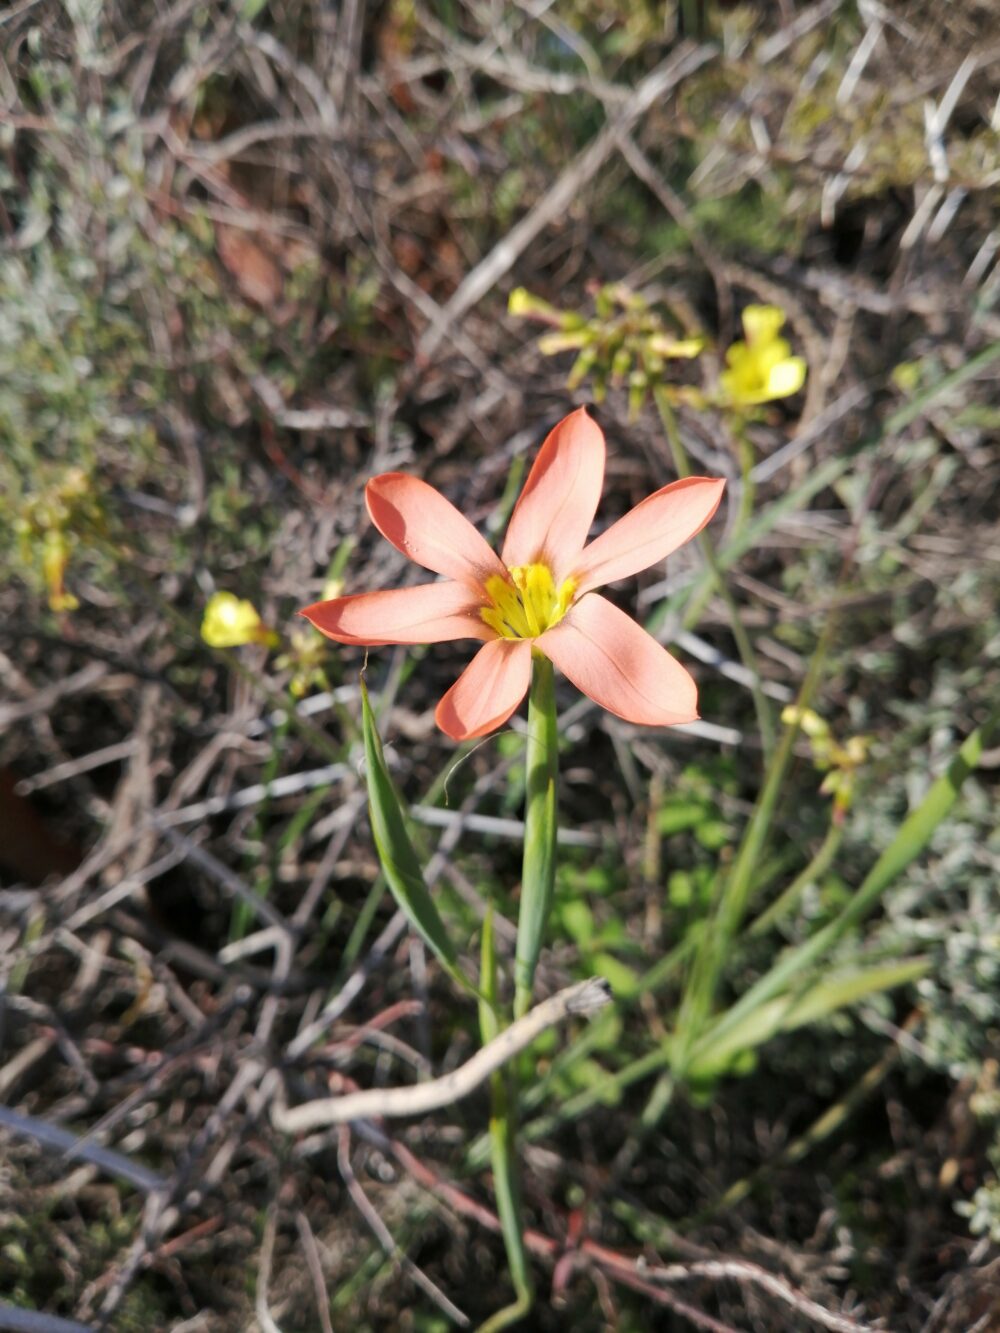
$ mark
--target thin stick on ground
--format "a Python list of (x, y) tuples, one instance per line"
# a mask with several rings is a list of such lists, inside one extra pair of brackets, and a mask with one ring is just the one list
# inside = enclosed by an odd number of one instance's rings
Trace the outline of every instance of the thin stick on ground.
[(325, 1284), (320, 1253), (314, 1234), (304, 1211), (300, 1210), (296, 1213), (296, 1224), (314, 1289), (317, 1311), (322, 1333), (334, 1333), (329, 1311), (329, 1296)]
[(360, 1119), (419, 1115), (456, 1103), (479, 1087), (490, 1075), (528, 1047), (544, 1031), (573, 1015), (588, 1015), (611, 1003), (610, 988), (604, 978), (592, 978), (566, 988), (535, 1007), (503, 1031), (459, 1068), (437, 1079), (414, 1086), (390, 1089), (373, 1089), (332, 1098), (317, 1099), (289, 1110), (279, 1090), (272, 1108), (272, 1121), (277, 1129), (292, 1134)]
[(434, 1282), (400, 1249), (388, 1228), (365, 1194), (354, 1173), (350, 1160), (350, 1128), (345, 1124), (339, 1129), (338, 1166), (343, 1180), (352, 1200), (377, 1238), (386, 1254), (396, 1259), (412, 1279), (450, 1319), (463, 1328), (469, 1327), (471, 1322), (467, 1316), (453, 1304)]

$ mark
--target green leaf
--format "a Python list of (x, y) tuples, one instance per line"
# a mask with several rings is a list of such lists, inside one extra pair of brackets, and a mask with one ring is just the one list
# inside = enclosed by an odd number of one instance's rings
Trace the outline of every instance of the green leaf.
[(681, 796), (667, 799), (656, 814), (656, 825), (659, 832), (665, 837), (695, 828), (713, 814), (711, 806), (702, 800), (687, 798)]
[(590, 961), (597, 972), (608, 980), (617, 999), (629, 999), (639, 992), (639, 977), (633, 969), (610, 953), (598, 951), (591, 956)]
[(765, 1043), (780, 1032), (793, 1030), (818, 1021), (871, 995), (881, 993), (913, 981), (926, 974), (930, 965), (926, 958), (917, 958), (863, 969), (856, 969), (823, 979), (800, 996), (786, 995), (763, 1004), (748, 1014), (718, 1042), (712, 1042), (710, 1033), (705, 1039), (705, 1048), (686, 1070), (687, 1076), (696, 1082), (727, 1072), (735, 1059)]
[(765, 975), (758, 981), (696, 1041), (685, 1065), (697, 1063), (759, 1008), (784, 993), (848, 932), (856, 926), (874, 909), (884, 891), (924, 849), (938, 826), (950, 813), (969, 774), (974, 771), (984, 750), (991, 744), (1000, 724), (999, 708), (964, 741), (943, 774), (931, 786), (920, 805), (906, 819), (888, 848), (882, 853), (860, 886), (836, 917), (801, 944), (785, 952)]
[[(497, 1209), (511, 1276), (517, 1297), (514, 1303), (500, 1311), (482, 1326), (480, 1333), (487, 1329), (498, 1330), (516, 1322), (532, 1307), (531, 1276), (524, 1239), (519, 1171), (516, 1143), (518, 1095), (516, 1070), (496, 1069), (490, 1077), (491, 1101), (490, 1144)], [(501, 1030), (493, 908), (490, 904), (484, 919), (481, 942), (479, 1021), (481, 1038), (484, 1045), (498, 1036)]]
[(926, 974), (930, 966), (930, 959), (919, 957), (835, 974), (819, 982), (791, 1005), (782, 1023), (782, 1030), (792, 1030), (822, 1019), (871, 995), (890, 990), (918, 979)]
[(718, 851), (729, 843), (731, 836), (731, 829), (729, 824), (721, 818), (707, 819), (695, 827), (694, 836), (697, 842), (705, 849), (709, 851)]
[(565, 931), (581, 949), (585, 949), (592, 943), (595, 933), (593, 914), (587, 904), (581, 899), (572, 899), (559, 905), (558, 914), (559, 921)]
[(479, 994), (459, 966), (457, 952), (425, 882), (419, 860), (410, 839), (402, 807), (385, 763), (382, 745), (376, 726), (365, 682), (362, 677), (361, 686), (363, 734), (365, 750), (370, 821), (377, 853), (392, 894), (413, 928), (434, 952), (452, 979), (472, 994)]

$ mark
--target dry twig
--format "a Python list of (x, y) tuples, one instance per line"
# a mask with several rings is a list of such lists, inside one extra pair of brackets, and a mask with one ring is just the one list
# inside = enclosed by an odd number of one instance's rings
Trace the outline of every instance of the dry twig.
[(571, 1016), (591, 1014), (611, 1002), (610, 988), (604, 978), (592, 978), (566, 988), (538, 1005), (502, 1032), (459, 1068), (434, 1080), (410, 1087), (369, 1090), (333, 1098), (320, 1099), (289, 1109), (280, 1095), (276, 1095), (271, 1115), (276, 1128), (291, 1134), (365, 1118), (420, 1115), (452, 1104), (470, 1094), (495, 1071), (528, 1047), (544, 1031)]

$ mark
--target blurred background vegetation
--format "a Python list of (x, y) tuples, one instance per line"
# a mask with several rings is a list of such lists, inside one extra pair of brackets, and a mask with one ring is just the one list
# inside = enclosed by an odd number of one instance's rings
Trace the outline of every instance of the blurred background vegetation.
[[(703, 1070), (662, 1113), (655, 1076), (628, 1073), (671, 1038), (679, 993), (675, 951), (698, 936), (761, 788), (763, 735), (733, 631), (733, 605), (775, 716), (818, 663), (813, 706), (840, 742), (867, 737), (848, 809), (836, 811), (802, 735), (751, 882), (759, 928), (741, 933), (724, 961), (727, 1003), (833, 918), (1000, 692), (998, 78), (995, 4), (982, 3), (492, 3), (475, 0), (14, 0), (0, 15), (0, 1105), (22, 1119), (0, 1121), (0, 1296), (19, 1307), (123, 1329), (440, 1329), (486, 1318), (506, 1297), (503, 1247), (472, 1206), (493, 1207), (481, 1149), (485, 1099), (397, 1131), (291, 1143), (270, 1129), (259, 1061), (282, 1067), (295, 1097), (454, 1067), (474, 1049), (475, 1015), (394, 921), (364, 822), (357, 681), (362, 652), (326, 645), (293, 614), (331, 587), (396, 586), (405, 566), (366, 523), (363, 480), (384, 469), (418, 472), (495, 537), (537, 442), (573, 404), (592, 401), (610, 442), (603, 524), (673, 477), (676, 460), (651, 401), (572, 369), (577, 353), (539, 351), (539, 328), (507, 309), (516, 288), (591, 320), (609, 283), (639, 294), (671, 336), (706, 340), (700, 360), (676, 363), (678, 433), (695, 470), (731, 478), (715, 544), (744, 535), (726, 570), (731, 605), (703, 583), (697, 550), (621, 591), (698, 675), (704, 724), (681, 733), (630, 729), (565, 695), (562, 818), (568, 833), (543, 986), (601, 971), (620, 1001), (608, 1019), (539, 1044), (524, 1149), (530, 1224), (562, 1245), (584, 1234), (629, 1261), (631, 1286), (594, 1259), (537, 1266), (542, 1297), (529, 1327), (967, 1330), (1000, 1326), (1000, 1156), (997, 763), (991, 744), (928, 848), (838, 944), (833, 970), (921, 961), (906, 984), (847, 997)], [(431, 709), (458, 671), (453, 648), (373, 651), (368, 672), (391, 762), (435, 859), (440, 904), (473, 953), (484, 899), (510, 916), (518, 878), (522, 733), (504, 732), (456, 765)], [(803, 392), (740, 417), (700, 405), (749, 304), (778, 305), (809, 372)], [(260, 615), (258, 642), (214, 648), (200, 636), (204, 608), (219, 590), (247, 599)], [(106, 1146), (156, 1177), (136, 1179), (41, 1146), (41, 1122)], [(689, 1264), (685, 1275), (644, 1290), (638, 1258)], [(332, 1003), (319, 1045), (294, 1041)]]

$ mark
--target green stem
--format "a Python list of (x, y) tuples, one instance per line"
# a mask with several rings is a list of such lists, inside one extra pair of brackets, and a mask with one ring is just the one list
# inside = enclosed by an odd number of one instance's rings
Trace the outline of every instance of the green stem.
[(558, 740), (553, 666), (547, 658), (537, 653), (533, 658), (528, 714), (528, 729), (526, 751), (526, 800), (522, 884), (515, 956), (515, 986), (514, 1017), (520, 1018), (531, 1006), (535, 972), (552, 903), (556, 861), (558, 758)]
[[(516, 1293), (515, 1302), (496, 1313), (483, 1326), (484, 1330), (499, 1330), (517, 1321), (530, 1310), (533, 1300), (531, 1278), (524, 1242), (516, 1143), (517, 1131), (517, 1095), (516, 1070), (498, 1070), (491, 1077), (490, 1151), (497, 1209), (511, 1277)], [(481, 946), (479, 1022), (483, 1046), (497, 1037), (501, 1027), (492, 906), (484, 919)]]
[(532, 1287), (524, 1241), (516, 1141), (517, 1131), (515, 1071), (501, 1071), (492, 1074), (490, 1130), (491, 1156), (497, 1211), (504, 1240), (510, 1274), (516, 1294), (516, 1301), (494, 1314), (481, 1328), (480, 1333), (505, 1327), (527, 1314), (533, 1303)]
[(736, 518), (737, 529), (742, 529), (752, 516), (756, 492), (756, 488), (752, 473), (755, 459), (752, 445), (746, 434), (745, 422), (740, 421), (735, 430), (741, 470), (741, 486), (739, 503)]
[[(750, 686), (765, 756), (769, 757), (774, 748), (775, 732), (771, 706), (762, 688), (761, 675), (751, 641), (742, 622), (738, 606), (729, 589), (713, 543), (704, 530), (698, 536), (697, 540), (705, 562), (711, 574), (715, 589), (725, 603), (729, 616), (731, 629), (740, 659), (750, 675)], [(681, 478), (690, 476), (692, 471), (680, 434), (676, 417), (663, 386), (657, 386), (652, 393), (670, 448), (676, 470)], [(753, 492), (749, 480), (749, 469), (744, 458), (744, 497), (739, 520), (742, 525), (746, 520), (745, 508), (748, 496), (751, 505)]]
[(796, 904), (802, 893), (825, 874), (833, 862), (843, 840), (845, 832), (845, 823), (831, 822), (823, 842), (809, 862), (782, 893), (758, 916), (749, 925), (748, 934), (755, 936), (765, 933)]

